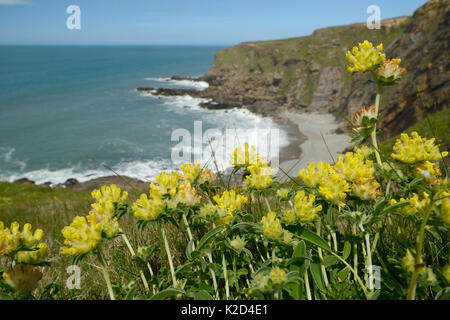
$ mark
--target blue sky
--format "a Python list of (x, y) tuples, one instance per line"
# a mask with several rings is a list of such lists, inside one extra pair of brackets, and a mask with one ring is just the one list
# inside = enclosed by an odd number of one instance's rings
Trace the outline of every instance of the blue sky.
[[(374, 4), (380, 6), (382, 19), (411, 14), (427, 0), (264, 0), (75, 0), (0, 0), (0, 44), (129, 44), (206, 44), (229, 45), (245, 41), (277, 39), (307, 35), (312, 33), (317, 28), (361, 22), (365, 22), (369, 16), (366, 12), (367, 7)], [(69, 16), (66, 12), (66, 8), (73, 3), (81, 8), (81, 30), (68, 30), (65, 22)]]

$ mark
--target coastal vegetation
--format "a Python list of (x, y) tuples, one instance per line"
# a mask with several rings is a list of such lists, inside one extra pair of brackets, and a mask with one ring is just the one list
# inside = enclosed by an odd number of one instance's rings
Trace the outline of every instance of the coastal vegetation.
[[(353, 151), (341, 155), (331, 163), (313, 162), (283, 183), (278, 181), (268, 159), (263, 158), (247, 143), (236, 148), (229, 158), (234, 170), (228, 177), (195, 163), (182, 164), (179, 171), (162, 172), (144, 193), (135, 190), (125, 191), (114, 185), (104, 186), (90, 193), (2, 183), (0, 205), (3, 220), (0, 224), (1, 297), (7, 299), (292, 299), (300, 300), (347, 299), (450, 299), (450, 263), (449, 259), (450, 195), (446, 157), (448, 123), (435, 116), (416, 126), (409, 132), (379, 145), (377, 137), (382, 130), (380, 102), (385, 88), (399, 85), (407, 72), (398, 58), (388, 59), (383, 46), (365, 40), (346, 53), (347, 71), (372, 80), (371, 84), (375, 94), (375, 105), (362, 107), (346, 119), (352, 130)], [(233, 176), (241, 177), (240, 184), (231, 183)], [(79, 279), (70, 272), (80, 267)], [(448, 119), (448, 111), (443, 110), (443, 119)]]

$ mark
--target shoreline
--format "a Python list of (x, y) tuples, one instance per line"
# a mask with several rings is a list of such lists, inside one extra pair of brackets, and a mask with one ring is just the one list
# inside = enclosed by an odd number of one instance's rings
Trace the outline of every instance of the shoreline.
[[(297, 159), (284, 161), (280, 163), (280, 167), (288, 174), (292, 177), (297, 177), (299, 170), (308, 166), (308, 163), (322, 161), (327, 162), (331, 164), (335, 162), (340, 154), (352, 146), (350, 137), (345, 133), (338, 133), (341, 125), (335, 118), (334, 114), (328, 113), (298, 113), (290, 111), (285, 111), (282, 115), (297, 125), (299, 130), (306, 138), (299, 146), (301, 153)], [(281, 181), (287, 181), (288, 179), (282, 171), (279, 176)]]
[[(209, 97), (210, 102), (198, 104), (202, 109), (217, 110), (245, 109), (259, 117), (271, 119), (275, 125), (287, 135), (288, 143), (279, 149), (278, 166), (292, 177), (296, 177), (299, 170), (313, 161), (332, 161), (320, 133), (322, 133), (332, 154), (336, 158), (338, 154), (350, 146), (348, 142), (349, 138), (346, 134), (335, 133), (340, 128), (340, 124), (332, 113), (303, 113), (296, 109), (289, 109), (284, 106), (271, 105), (263, 110), (257, 108), (253, 105), (239, 105), (224, 103), (218, 103)], [(81, 182), (70, 176), (64, 183), (56, 184), (50, 181), (42, 184), (37, 184), (25, 177), (12, 182), (17, 183), (28, 183), (55, 188), (68, 188), (76, 190), (92, 190), (100, 187), (105, 184), (115, 184), (126, 189), (132, 189), (143, 190), (147, 189), (150, 182), (127, 176), (116, 176), (111, 174), (90, 179)], [(137, 92), (149, 92), (152, 96), (173, 97), (188, 94), (195, 98), (202, 98), (202, 90), (189, 89), (145, 88), (137, 88)], [(170, 80), (177, 81), (205, 82), (202, 78), (196, 78), (173, 76)], [(276, 168), (276, 176), (282, 181), (289, 180), (282, 171)]]

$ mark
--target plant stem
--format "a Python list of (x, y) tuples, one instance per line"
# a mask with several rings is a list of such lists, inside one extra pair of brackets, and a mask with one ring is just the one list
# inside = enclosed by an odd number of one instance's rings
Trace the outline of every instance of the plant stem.
[(433, 200), (429, 205), (426, 211), (420, 227), (419, 236), (419, 240), (417, 244), (415, 262), (415, 267), (414, 271), (409, 287), (408, 291), (407, 300), (414, 300), (415, 298), (416, 285), (417, 279), (419, 275), (420, 269), (422, 268), (421, 263), (422, 265), (422, 253), (424, 238), (426, 224), (431, 212), (431, 209), (434, 203)]
[[(378, 147), (376, 135), (376, 124), (375, 122), (374, 128), (371, 134), (372, 143), (374, 147), (375, 151), (376, 158), (377, 162), (381, 167), (382, 164), (381, 159), (378, 151)], [(376, 113), (376, 117), (378, 118), (380, 102), (381, 94), (381, 86), (377, 81), (377, 91), (375, 105)]]
[(309, 281), (308, 270), (309, 269), (305, 268), (304, 276), (305, 286), (306, 290), (307, 300), (312, 300), (310, 288)]
[(165, 232), (164, 226), (161, 225), (161, 231), (164, 242), (165, 248), (168, 258), (169, 265), (172, 279), (173, 285), (175, 288), (177, 285), (173, 264), (172, 257), (170, 251), (170, 249)]
[(227, 272), (225, 256), (226, 255), (222, 254), (222, 261), (223, 273), (225, 281), (225, 285), (226, 299), (227, 301), (229, 298), (229, 286)]
[[(321, 263), (321, 269), (324, 281), (325, 287), (328, 287), (328, 279), (325, 267), (323, 264), (323, 257), (322, 250), (319, 246), (318, 251), (319, 256)], [(321, 223), (322, 222), (318, 221), (316, 226), (317, 228), (317, 234), (320, 238), (321, 234)]]
[[(355, 271), (357, 272), (358, 268), (358, 257), (357, 250), (358, 246), (356, 242), (353, 245), (353, 254), (354, 252), (353, 261), (354, 259), (353, 263)], [(356, 237), (356, 226), (357, 225), (353, 224), (353, 232)], [(356, 281), (356, 277), (355, 275), (355, 279)]]
[[(212, 277), (214, 290), (216, 294), (217, 298), (218, 293), (218, 289), (216, 277), (214, 270), (211, 268), (210, 267), (210, 272)], [(212, 263), (213, 262), (211, 252), (207, 252), (207, 256), (210, 263)]]
[(368, 288), (371, 292), (373, 289), (373, 274), (372, 257), (371, 252), (370, 237), (369, 233), (367, 233), (365, 234), (365, 238), (367, 249), (367, 260), (368, 280)]
[[(126, 245), (132, 256), (133, 257), (136, 255), (134, 250), (131, 245), (128, 238), (127, 237), (119, 227), (119, 232), (121, 232), (122, 239), (123, 239)], [(145, 288), (148, 292), (149, 289), (149, 286), (145, 276), (142, 270), (143, 269), (139, 269), (139, 272)], [(150, 269), (151, 274), (153, 277), (153, 273), (149, 264), (147, 264)]]
[(187, 229), (188, 234), (190, 242), (191, 241), (193, 241), (193, 248), (191, 249), (195, 250), (195, 242), (193, 240), (193, 236), (185, 213), (183, 213), (182, 217)]
[(331, 232), (331, 237), (333, 241), (333, 242), (334, 249), (337, 253), (338, 249), (336, 235), (336, 234), (334, 231), (332, 234)]
[(360, 285), (367, 299), (368, 297), (369, 299), (369, 295), (364, 284), (360, 278), (357, 274), (357, 272), (348, 264), (346, 260), (341, 257), (333, 252), (330, 251), (331, 254), (337, 258), (342, 262), (351, 270), (355, 277), (355, 279)]
[(97, 248), (97, 256), (99, 260), (104, 278), (106, 283), (109, 295), (111, 300), (115, 300), (114, 292), (113, 291), (109, 274), (107, 267), (102, 255), (101, 250), (100, 248)]
[(238, 293), (239, 291), (239, 280), (237, 276), (236, 259), (235, 255), (234, 257), (233, 255), (233, 269), (235, 282), (235, 286)]
[(267, 197), (264, 198), (269, 211), (269, 212), (272, 211), (269, 203)]

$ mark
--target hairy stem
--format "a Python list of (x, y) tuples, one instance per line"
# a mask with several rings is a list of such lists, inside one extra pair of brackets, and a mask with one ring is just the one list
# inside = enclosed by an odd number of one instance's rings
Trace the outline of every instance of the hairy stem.
[(227, 270), (225, 256), (226, 255), (222, 254), (222, 261), (223, 273), (225, 281), (225, 288), (226, 298), (228, 301), (229, 297), (229, 285), (228, 281)]
[[(136, 255), (134, 250), (131, 245), (128, 238), (127, 237), (119, 227), (119, 232), (121, 232), (121, 236), (125, 243), (133, 258)], [(149, 286), (146, 278), (142, 270), (142, 269), (139, 270), (140, 276), (141, 278), (145, 288), (148, 292), (149, 289)], [(152, 277), (153, 275), (153, 273), (149, 264), (147, 264), (151, 273)]]
[(175, 288), (177, 285), (174, 269), (173, 262), (171, 254), (169, 245), (167, 239), (164, 227), (161, 224), (161, 231), (164, 242), (165, 248), (168, 258), (169, 265), (172, 279), (173, 285)]
[(103, 275), (104, 278), (106, 283), (108, 292), (111, 300), (115, 300), (115, 298), (111, 283), (109, 272), (108, 272), (106, 264), (102, 255), (101, 250), (99, 247), (97, 250), (97, 256), (100, 263)]
[(414, 300), (415, 298), (416, 285), (420, 270), (422, 268), (421, 263), (422, 265), (422, 254), (424, 238), (426, 224), (431, 212), (432, 207), (434, 202), (431, 202), (428, 207), (426, 211), (420, 227), (419, 238), (416, 249), (415, 267), (411, 281), (409, 287), (407, 296), (407, 300)]
[[(372, 143), (374, 147), (377, 163), (381, 166), (382, 164), (378, 149), (378, 147), (376, 135), (376, 125), (375, 123), (374, 128), (371, 134)], [(381, 94), (381, 85), (377, 83), (377, 91), (375, 105), (376, 113), (376, 117), (378, 118), (380, 102)]]

